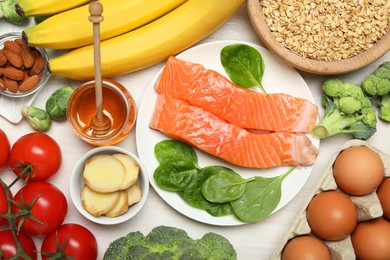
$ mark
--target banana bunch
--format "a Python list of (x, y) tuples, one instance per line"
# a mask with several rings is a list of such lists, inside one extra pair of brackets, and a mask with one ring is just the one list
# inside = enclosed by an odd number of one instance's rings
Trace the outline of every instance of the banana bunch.
[[(102, 77), (109, 78), (142, 69), (167, 59), (170, 55), (174, 55), (188, 48), (203, 39), (214, 31), (233, 15), (245, 1), (243, 0), (188, 0), (181, 4), (176, 0), (155, 1), (155, 5), (161, 6), (168, 2), (174, 2), (179, 5), (168, 12), (161, 12), (161, 15), (141, 26), (102, 41), (100, 46)], [(90, 80), (94, 78), (94, 62), (93, 45), (89, 44), (84, 46), (75, 48), (67, 53), (49, 60), (49, 68), (51, 74), (76, 80)], [(110, 0), (103, 3), (104, 0), (100, 0), (103, 4), (103, 11), (104, 21), (100, 24), (110, 28), (115, 28), (118, 21), (107, 17), (110, 9), (117, 10), (116, 18), (131, 19), (130, 10), (125, 8), (130, 4), (124, 2), (139, 2), (140, 6), (138, 13), (145, 13), (152, 7), (151, 0), (120, 1)], [(81, 33), (81, 25), (74, 25), (69, 17), (64, 15), (60, 25), (47, 25), (47, 27), (58, 26), (59, 34), (65, 34), (65, 28), (70, 22), (70, 34), (66, 33), (69, 38)], [(58, 42), (53, 39), (44, 44), (46, 48), (56, 48)], [(31, 36), (26, 29), (25, 34), (30, 46), (35, 46), (31, 41)], [(73, 46), (85, 44), (80, 39), (74, 39)], [(92, 32), (92, 25), (84, 25)], [(88, 14), (83, 16), (88, 20)], [(111, 5), (110, 2), (119, 2)], [(38, 36), (44, 38), (49, 36)]]
[[(93, 41), (93, 34), (92, 25), (88, 18), (90, 14), (89, 11), (89, 4), (62, 12), (48, 18), (42, 22), (23, 31), (24, 38), (30, 46), (55, 49), (69, 49), (91, 44)], [(187, 1), (187, 0), (126, 0), (99, 0), (103, 7), (103, 14), (104, 20), (100, 25), (100, 39), (104, 40), (132, 30), (148, 23), (162, 16)], [(32, 1), (30, 0), (19, 0), (22, 1)]]

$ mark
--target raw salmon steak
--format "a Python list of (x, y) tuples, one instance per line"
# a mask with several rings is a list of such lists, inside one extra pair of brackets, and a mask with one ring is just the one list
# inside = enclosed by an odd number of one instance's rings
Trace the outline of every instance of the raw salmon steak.
[(191, 104), (202, 108), (222, 118), (231, 123), (243, 128), (250, 129), (273, 131), (283, 131), (309, 133), (316, 124), (318, 116), (318, 107), (306, 99), (298, 98), (287, 94), (277, 93), (271, 93), (267, 95), (239, 87), (222, 75), (214, 70), (206, 69), (203, 65), (181, 60), (171, 56), (168, 60), (157, 83), (155, 88), (158, 93), (168, 94), (175, 98), (185, 100)]
[(307, 136), (301, 133), (281, 132), (255, 133), (244, 129), (233, 124), (229, 123), (215, 115), (199, 107), (192, 105), (185, 101), (177, 99), (165, 94), (159, 94), (156, 103), (150, 124), (151, 128), (159, 131), (174, 139), (182, 141), (208, 153), (236, 165), (245, 167), (256, 168), (267, 168), (279, 166), (306, 165), (310, 165), (314, 163), (318, 154), (318, 150)]

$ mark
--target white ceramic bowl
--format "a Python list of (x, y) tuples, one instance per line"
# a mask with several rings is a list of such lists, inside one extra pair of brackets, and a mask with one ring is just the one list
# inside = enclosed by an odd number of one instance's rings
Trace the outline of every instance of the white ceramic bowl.
[[(110, 225), (122, 223), (131, 219), (141, 210), (145, 203), (148, 195), (149, 187), (149, 183), (148, 174), (145, 167), (138, 157), (134, 154), (127, 150), (123, 148), (114, 146), (103, 146), (92, 149), (85, 154), (77, 161), (72, 170), (70, 177), (70, 184), (69, 184), (71, 199), (78, 211), (86, 218), (93, 222), (100, 224), (106, 225)], [(122, 215), (115, 217), (110, 218), (104, 216), (96, 217), (91, 214), (82, 207), (81, 198), (81, 190), (84, 184), (82, 177), (84, 166), (85, 161), (95, 155), (102, 154), (113, 154), (115, 153), (123, 153), (128, 155), (132, 157), (137, 164), (139, 165), (140, 169), (138, 180), (138, 184), (140, 187), (142, 192), (142, 196), (141, 200), (137, 203), (129, 207), (128, 211)]]

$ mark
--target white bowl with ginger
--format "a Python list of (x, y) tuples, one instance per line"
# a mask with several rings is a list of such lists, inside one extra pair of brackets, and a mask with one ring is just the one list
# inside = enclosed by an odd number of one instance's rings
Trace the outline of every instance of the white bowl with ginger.
[(123, 148), (114, 146), (103, 146), (92, 149), (85, 154), (77, 161), (72, 170), (70, 177), (70, 193), (72, 201), (79, 212), (85, 217), (93, 222), (106, 225), (110, 225), (122, 223), (131, 219), (140, 211), (145, 203), (149, 189), (149, 184), (148, 175), (145, 167), (138, 157), (129, 151)]

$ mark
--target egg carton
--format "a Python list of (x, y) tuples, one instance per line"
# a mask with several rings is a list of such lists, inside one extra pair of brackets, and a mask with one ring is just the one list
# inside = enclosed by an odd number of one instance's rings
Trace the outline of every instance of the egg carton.
[[(337, 185), (333, 176), (333, 164), (340, 152), (348, 148), (355, 146), (366, 146), (374, 151), (378, 153), (384, 165), (385, 173), (385, 177), (390, 177), (390, 156), (377, 149), (365, 141), (355, 139), (346, 142), (332, 155), (330, 163), (321, 177), (317, 186), (313, 190), (305, 204), (305, 205), (297, 215), (281, 242), (272, 259), (277, 260), (281, 259), (283, 249), (287, 242), (294, 237), (301, 235), (313, 235), (310, 227), (307, 221), (306, 214), (306, 209), (312, 198), (320, 192), (331, 190), (340, 190)], [(349, 195), (356, 206), (358, 215), (358, 221), (365, 221), (383, 216), (383, 211), (378, 197), (376, 191), (363, 196), (355, 196)], [(353, 249), (351, 237), (349, 236), (341, 240), (335, 241), (323, 241), (327, 247), (333, 260), (355, 260), (356, 256)]]

